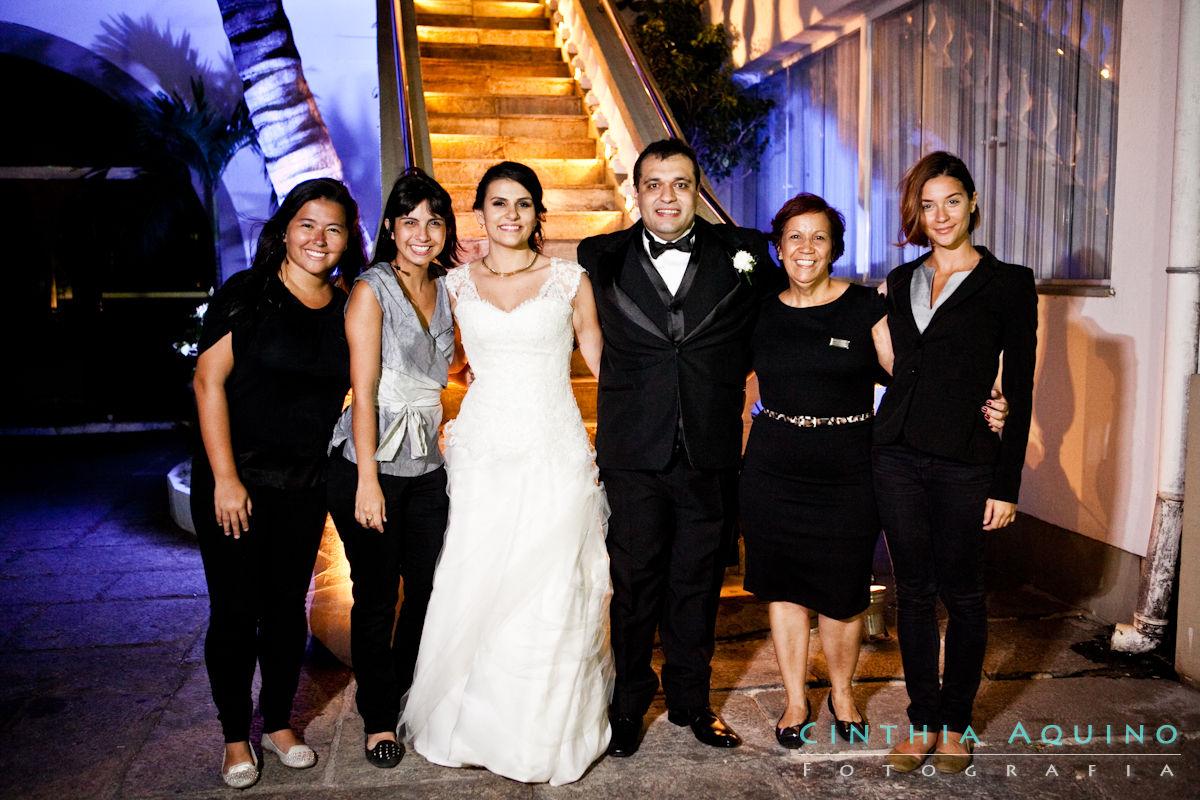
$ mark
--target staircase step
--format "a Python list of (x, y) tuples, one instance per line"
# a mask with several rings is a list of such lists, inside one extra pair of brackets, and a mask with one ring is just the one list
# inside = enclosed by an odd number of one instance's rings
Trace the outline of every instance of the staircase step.
[(425, 92), (426, 113), (463, 114), (485, 116), (512, 115), (565, 115), (582, 113), (582, 99), (576, 96), (470, 96)]
[(511, 47), (542, 48), (552, 49), (557, 53), (554, 30), (534, 30), (448, 27), (417, 25), (418, 41), (421, 43), (494, 46)]
[[(556, 211), (547, 214), (543, 227), (547, 239), (572, 239), (579, 240), (595, 235), (621, 230), (624, 226), (624, 214), (619, 211)], [(472, 211), (456, 213), (456, 227), (463, 232), (477, 231), (480, 227), (473, 211)]]
[(577, 251), (579, 240), (546, 239), (543, 243), (543, 251), (547, 256), (562, 258), (570, 261), (577, 262)]
[(422, 58), (421, 65), (423, 80), (466, 77), (539, 77), (570, 78), (571, 73), (566, 63), (560, 59), (552, 62), (533, 62), (527, 63), (513, 62), (473, 61), (449, 59)]
[[(479, 178), (499, 160), (519, 160), (534, 170), (543, 184), (547, 214), (543, 253), (575, 261), (580, 239), (619, 230), (627, 223), (622, 200), (612, 186), (578, 85), (555, 42), (555, 32), (543, 2), (512, 0), (415, 0), (426, 111), (433, 151), (435, 177), (451, 194), (464, 259), (478, 259), (488, 247), (471, 207)], [(589, 431), (594, 436), (596, 382), (576, 352), (571, 367), (576, 397)], [(443, 396), (447, 419), (455, 417), (464, 390), (452, 387)]]
[[(620, 210), (613, 189), (604, 183), (588, 186), (574, 186), (566, 187), (544, 186), (543, 202), (551, 215), (561, 211), (607, 211)], [(470, 209), (473, 204), (477, 185), (442, 184), (451, 197), (453, 208), (463, 210)]]
[(469, 115), (454, 115), (430, 114), (427, 119), (430, 132), (436, 134), (465, 134), (481, 136), (492, 136), (577, 139), (589, 137), (589, 120), (583, 115), (532, 117), (521, 116), (513, 117), (489, 117)]
[(419, 46), (419, 54), (422, 60), (428, 59), (448, 59), (472, 61), (493, 61), (525, 63), (563, 63), (561, 51), (553, 47), (449, 44), (434, 42), (422, 42)]
[(505, 18), (511, 19), (528, 18), (546, 19), (543, 4), (534, 0), (523, 1), (513, 0), (415, 0), (415, 9), (419, 15), (428, 14)]
[[(544, 239), (542, 251), (547, 256), (562, 258), (573, 262), (577, 261), (577, 254), (578, 240), (570, 239)], [(461, 263), (467, 263), (472, 260), (476, 260), (487, 253), (487, 244), (485, 239), (464, 239), (460, 230)]]
[(477, 136), (460, 134), (430, 134), (433, 159), (485, 158), (496, 161), (507, 160), (519, 161), (536, 158), (593, 158), (598, 155), (596, 141), (590, 138), (576, 139), (543, 139)]
[(596, 420), (596, 406), (597, 380), (591, 373), (577, 348), (573, 353), (571, 366), (572, 386), (574, 395), (583, 419), (592, 421)]
[[(597, 382), (577, 347), (572, 353), (570, 368), (575, 390), (575, 395), (585, 419), (590, 418), (594, 419), (596, 414), (596, 396)], [(587, 405), (588, 411), (584, 413), (585, 401)]]
[[(522, 162), (535, 171), (544, 186), (571, 186), (603, 183), (606, 179), (604, 165), (600, 159), (544, 159), (530, 158)], [(434, 165), (435, 178), (444, 186), (455, 184), (476, 186), (486, 170), (496, 162), (492, 159), (436, 159)]]
[(418, 26), (479, 28), (519, 30), (550, 30), (550, 21), (543, 16), (523, 18), (519, 17), (485, 17), (462, 14), (418, 13), (416, 17)]
[(449, 94), (507, 96), (568, 96), (577, 94), (576, 84), (573, 78), (553, 77), (513, 77), (464, 76), (452, 78), (424, 78), (424, 91), (428, 93)]

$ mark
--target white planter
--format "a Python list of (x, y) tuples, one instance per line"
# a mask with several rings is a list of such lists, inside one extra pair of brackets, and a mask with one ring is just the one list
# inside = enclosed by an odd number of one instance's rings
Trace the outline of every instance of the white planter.
[(169, 511), (172, 519), (178, 526), (194, 535), (196, 532), (192, 517), (190, 505), (190, 497), (191, 459), (189, 458), (173, 467), (167, 474), (167, 484)]

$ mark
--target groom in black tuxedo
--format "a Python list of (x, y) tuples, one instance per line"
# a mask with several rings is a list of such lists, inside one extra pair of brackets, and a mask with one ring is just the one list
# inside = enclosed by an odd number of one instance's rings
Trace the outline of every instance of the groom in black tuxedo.
[(592, 280), (604, 341), (598, 385), (597, 460), (612, 509), (607, 539), (613, 585), (611, 632), (617, 675), (611, 708), (612, 732), (609, 755), (630, 756), (639, 748), (642, 719), (660, 683), (650, 663), (655, 630), (659, 631), (665, 660), (661, 677), (671, 723), (690, 727), (700, 742), (717, 747), (737, 747), (741, 739), (709, 706), (709, 687), (716, 615), (723, 574), (722, 546), (730, 512), (723, 500), (740, 464), (745, 381), (750, 367), (750, 336), (761, 299), (782, 289), (786, 277), (770, 258), (765, 237), (757, 231), (696, 219), (699, 169), (693, 150), (677, 138), (654, 142), (639, 155), (633, 174), (641, 221), (625, 231), (588, 238), (579, 244), (578, 257)]

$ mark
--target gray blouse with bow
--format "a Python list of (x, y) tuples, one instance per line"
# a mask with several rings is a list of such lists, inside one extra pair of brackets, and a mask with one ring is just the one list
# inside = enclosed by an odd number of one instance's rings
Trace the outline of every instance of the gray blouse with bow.
[[(437, 280), (437, 300), (428, 331), (423, 328), (414, 308), (403, 292), (390, 263), (377, 263), (362, 273), (357, 280), (367, 284), (382, 307), (381, 373), (376, 401), (379, 444), (374, 456), (382, 474), (410, 477), (427, 473), (442, 466), (443, 459), (437, 443), (442, 414), (440, 394), (447, 383), (449, 365), (453, 358), (455, 342), (453, 322), (448, 295), (441, 280)], [(344, 456), (352, 462), (357, 463), (352, 430), (352, 408), (347, 408), (337, 422), (330, 445), (330, 450), (345, 442)]]

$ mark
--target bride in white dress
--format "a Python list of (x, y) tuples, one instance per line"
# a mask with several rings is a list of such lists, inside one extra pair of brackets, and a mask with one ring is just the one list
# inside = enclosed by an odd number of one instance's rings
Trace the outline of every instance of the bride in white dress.
[(444, 279), (474, 378), (456, 420), (446, 425), (450, 510), (445, 542), (438, 565), (412, 685), (399, 722), (404, 740), (430, 762), (448, 766), (481, 766), (511, 779), (557, 785), (575, 781), (605, 751), (610, 733), (607, 713), (614, 673), (608, 634), (608, 610), (611, 588), (604, 539), (608, 508), (570, 382), (569, 364), (574, 340), (593, 374), (598, 371), (601, 339), (590, 283), (579, 264), (541, 255), (542, 189), (534, 172), (524, 165), (504, 161), (488, 170), (478, 188), (473, 208), (490, 241), (487, 257), (451, 271)]

